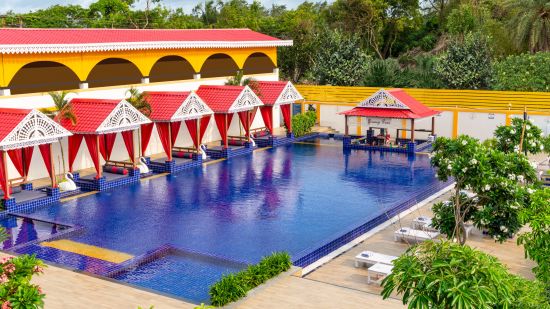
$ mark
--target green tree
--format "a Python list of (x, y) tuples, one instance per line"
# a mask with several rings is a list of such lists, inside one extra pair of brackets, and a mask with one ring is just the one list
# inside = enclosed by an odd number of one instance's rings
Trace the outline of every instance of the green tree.
[(478, 34), (469, 34), (465, 36), (464, 40), (458, 39), (453, 40), (449, 45), (447, 50), (442, 56), (438, 57), (435, 66), (435, 70), (439, 76), (448, 87), (458, 89), (484, 89), (488, 87), (490, 82), (492, 72), (491, 53), (485, 36)]
[(401, 295), (404, 304), (410, 308), (508, 308), (514, 301), (512, 280), (506, 269), (496, 258), (475, 249), (446, 241), (440, 242), (427, 241), (410, 248), (396, 260), (392, 261), (394, 266), (391, 274), (382, 281), (383, 288), (382, 293), (384, 299), (389, 298), (394, 290)]
[(550, 52), (539, 52), (534, 54), (511, 55), (495, 63), (494, 68), (493, 85), (493, 89), (498, 90), (529, 91), (537, 91), (550, 92)]
[(131, 25), (129, 17), (130, 7), (128, 3), (122, 0), (99, 0), (89, 5), (89, 17), (94, 20), (92, 26), (95, 27), (109, 27), (113, 28), (118, 27), (127, 27)]
[(342, 86), (349, 86), (358, 85), (362, 80), (367, 68), (369, 58), (361, 46), (360, 39), (356, 36), (348, 36), (339, 31), (333, 31), (329, 30), (324, 32), (320, 36), (318, 45), (322, 47), (317, 50), (316, 56), (314, 61), (313, 72), (317, 80), (321, 84), (328, 84)]
[(512, 11), (512, 17), (510, 24), (514, 40), (519, 48), (526, 49), (532, 52), (545, 51), (550, 51), (550, 3), (546, 0), (507, 0), (505, 3), (508, 10)]
[(544, 150), (544, 139), (542, 135), (542, 130), (528, 120), (524, 120), (521, 118), (513, 118), (510, 126), (498, 126), (494, 133), (497, 149), (506, 153), (515, 153), (526, 150), (533, 155), (541, 152)]
[(134, 107), (146, 116), (150, 115), (152, 111), (151, 106), (148, 102), (146, 93), (141, 92), (139, 89), (133, 87), (129, 89), (128, 89), (126, 94), (128, 96), (126, 100)]

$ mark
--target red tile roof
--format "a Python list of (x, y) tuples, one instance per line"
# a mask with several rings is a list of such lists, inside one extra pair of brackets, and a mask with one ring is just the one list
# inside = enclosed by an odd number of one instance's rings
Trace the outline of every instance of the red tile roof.
[(211, 108), (214, 113), (227, 113), (242, 92), (246, 88), (243, 86), (215, 86), (201, 85), (195, 93)]
[(68, 52), (73, 52), (103, 50), (110, 50), (180, 48), (205, 48), (228, 47), (236, 48), (253, 47), (263, 47), (288, 46), (292, 45), (292, 41), (285, 41), (247, 29), (43, 29), (21, 28), (0, 28), (0, 53), (45, 52), (63, 51)]
[(4, 108), (0, 108), (0, 140), (1, 141), (19, 125), (19, 123), (33, 110), (29, 109), (22, 109)]
[(266, 105), (274, 105), (285, 87), (289, 83), (286, 81), (258, 81), (253, 83), (258, 85), (251, 87), (262, 101)]
[(432, 109), (424, 105), (418, 101), (401, 89), (392, 89), (390, 90), (386, 90), (389, 94), (407, 106), (408, 109), (396, 108), (363, 107), (356, 107), (350, 110), (339, 113), (344, 115), (355, 116), (385, 118), (412, 119), (424, 118), (439, 114), (440, 112)]
[(70, 101), (72, 110), (77, 119), (76, 123), (74, 126), (69, 119), (62, 119), (60, 122), (63, 127), (74, 133), (94, 133), (121, 101), (121, 100), (98, 99), (76, 98)]
[(151, 113), (148, 117), (153, 121), (170, 121), (175, 113), (181, 106), (187, 98), (191, 92), (144, 92), (147, 101), (151, 107)]

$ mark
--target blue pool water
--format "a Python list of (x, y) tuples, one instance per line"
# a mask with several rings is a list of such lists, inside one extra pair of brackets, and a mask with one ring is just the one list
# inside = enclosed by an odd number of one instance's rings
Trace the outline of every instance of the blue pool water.
[[(260, 151), (244, 156), (186, 171), (176, 175), (147, 180), (135, 185), (124, 187), (34, 211), (32, 217), (84, 227), (83, 232), (69, 238), (73, 241), (140, 256), (166, 244), (181, 249), (218, 257), (222, 260), (255, 263), (263, 256), (279, 250), (287, 251), (295, 260), (323, 244), (365, 222), (384, 213), (393, 206), (437, 184), (428, 156), (420, 155), (413, 157), (401, 154), (359, 151), (343, 154), (341, 142), (318, 140), (308, 144), (297, 144)], [(236, 266), (198, 258), (169, 255), (154, 261), (131, 268), (114, 278), (125, 282), (199, 302), (207, 300), (208, 287), (224, 273), (239, 270)], [(33, 253), (46, 260), (98, 274), (106, 274), (118, 265), (38, 245), (33, 245), (16, 252)]]

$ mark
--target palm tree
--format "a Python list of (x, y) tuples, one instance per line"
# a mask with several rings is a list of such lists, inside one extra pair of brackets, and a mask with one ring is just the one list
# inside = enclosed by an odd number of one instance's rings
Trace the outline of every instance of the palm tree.
[[(66, 91), (59, 91), (57, 92), (49, 92), (49, 94), (52, 99), (54, 104), (54, 108), (48, 108), (42, 109), (42, 112), (55, 121), (61, 124), (61, 121), (66, 119), (71, 121), (72, 125), (74, 125), (77, 123), (77, 119), (67, 98), (68, 92)], [(63, 167), (63, 173), (66, 174), (66, 167), (63, 147), (60, 141), (60, 152), (62, 157)]]
[(225, 85), (244, 86), (249, 86), (255, 93), (258, 97), (262, 97), (261, 96), (257, 82), (254, 78), (244, 78), (243, 80), (244, 74), (243, 70), (239, 70), (236, 74), (228, 79), (225, 83)]
[(530, 52), (546, 51), (550, 51), (550, 1), (546, 0), (507, 0), (504, 5), (512, 11), (513, 17), (511, 21), (515, 43), (521, 48), (528, 48)]

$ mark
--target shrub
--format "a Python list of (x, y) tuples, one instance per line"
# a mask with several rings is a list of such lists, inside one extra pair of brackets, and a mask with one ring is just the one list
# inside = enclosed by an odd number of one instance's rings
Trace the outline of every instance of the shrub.
[(30, 282), (33, 275), (42, 273), (43, 263), (34, 256), (22, 255), (21, 256), (4, 258), (0, 259), (0, 301), (2, 304), (2, 308), (42, 308), (44, 305), (43, 299), (45, 296), (39, 286)]
[[(496, 147), (497, 149), (506, 153), (518, 152), (522, 141), (522, 151), (526, 150), (530, 153), (535, 154), (542, 152), (544, 149), (544, 138), (542, 135), (542, 130), (531, 122), (529, 120), (525, 121), (521, 118), (513, 118), (510, 126), (502, 125), (504, 126), (498, 126), (494, 133), (496, 141)], [(522, 132), (523, 134), (523, 142), (522, 139)], [(525, 131), (524, 127), (525, 124)]]
[(248, 291), (258, 286), (268, 280), (291, 268), (291, 260), (289, 255), (284, 252), (279, 252), (263, 258), (258, 264), (251, 265), (246, 269), (235, 274), (229, 274), (225, 275), (217, 282), (212, 285), (209, 292), (211, 303), (215, 306), (222, 306), (238, 300), (246, 295)]
[(528, 54), (512, 55), (495, 64), (494, 69), (494, 74), (493, 89), (498, 90), (529, 91), (539, 91), (550, 92), (550, 52), (540, 52), (535, 54)]
[(316, 122), (317, 117), (315, 111), (308, 111), (308, 112), (301, 114), (294, 115), (292, 121), (292, 130), (295, 136), (298, 137), (305, 135), (311, 132), (311, 128), (312, 129)]
[(491, 52), (488, 44), (487, 39), (484, 35), (476, 33), (477, 34), (469, 34), (465, 36), (464, 40), (456, 39), (449, 44), (447, 52), (438, 58), (435, 67), (436, 72), (448, 87), (458, 89), (483, 89), (488, 87), (491, 79), (492, 70), (491, 63)]

